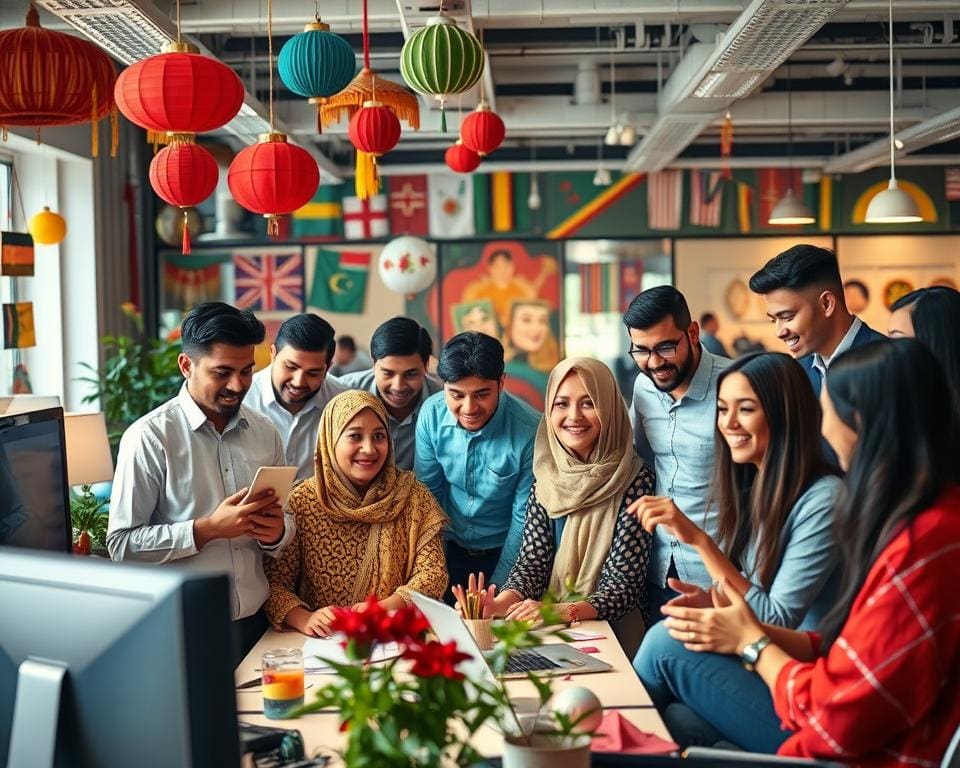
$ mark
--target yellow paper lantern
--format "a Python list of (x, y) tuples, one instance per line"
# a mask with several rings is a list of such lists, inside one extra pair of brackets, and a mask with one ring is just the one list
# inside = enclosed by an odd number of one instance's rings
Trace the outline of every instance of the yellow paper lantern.
[(28, 226), (28, 230), (36, 243), (47, 245), (55, 245), (61, 243), (66, 236), (67, 226), (63, 217), (56, 213), (51, 211), (49, 207), (45, 206), (42, 211), (31, 217)]

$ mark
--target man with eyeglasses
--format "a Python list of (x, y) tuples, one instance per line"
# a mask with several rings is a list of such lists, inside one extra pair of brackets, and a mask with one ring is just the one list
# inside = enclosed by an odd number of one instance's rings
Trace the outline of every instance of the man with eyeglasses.
[(631, 341), (628, 351), (642, 374), (636, 377), (631, 408), (636, 452), (656, 470), (656, 496), (639, 499), (630, 510), (645, 519), (656, 517), (660, 521), (653, 531), (653, 546), (646, 576), (652, 622), (662, 617), (658, 608), (677, 595), (678, 580), (707, 588), (712, 580), (695, 548), (679, 541), (668, 522), (673, 513), (680, 510), (710, 536), (717, 534), (717, 505), (707, 505), (713, 468), (718, 376), (732, 361), (709, 353), (700, 343), (698, 323), (693, 322), (684, 296), (672, 286), (658, 286), (639, 293), (622, 316)]

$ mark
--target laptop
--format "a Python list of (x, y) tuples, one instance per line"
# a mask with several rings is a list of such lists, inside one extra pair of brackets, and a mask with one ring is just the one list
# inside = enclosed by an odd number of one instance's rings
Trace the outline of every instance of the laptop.
[[(526, 678), (530, 671), (542, 676), (594, 673), (613, 670), (610, 664), (580, 651), (566, 643), (554, 643), (513, 651), (508, 658), (506, 670), (500, 677), (507, 679)], [(434, 632), (442, 642), (455, 642), (460, 651), (469, 655), (470, 659), (462, 663), (461, 668), (470, 679), (485, 679), (494, 683), (496, 678), (486, 659), (460, 615), (448, 605), (416, 592), (411, 592), (411, 598), (430, 624)]]

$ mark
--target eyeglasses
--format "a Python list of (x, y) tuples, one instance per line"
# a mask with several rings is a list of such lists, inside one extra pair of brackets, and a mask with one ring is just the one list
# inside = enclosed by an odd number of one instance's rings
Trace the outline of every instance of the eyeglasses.
[(664, 360), (671, 360), (677, 356), (679, 347), (684, 337), (682, 336), (674, 342), (665, 342), (657, 345), (651, 349), (643, 347), (636, 347), (632, 346), (628, 349), (628, 353), (638, 365), (643, 365), (647, 363), (652, 355), (656, 355)]

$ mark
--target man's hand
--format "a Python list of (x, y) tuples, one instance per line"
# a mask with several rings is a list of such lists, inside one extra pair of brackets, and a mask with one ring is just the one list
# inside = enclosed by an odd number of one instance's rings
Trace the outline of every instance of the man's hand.
[[(243, 488), (225, 499), (221, 503), (209, 517), (194, 520), (194, 535), (195, 545), (199, 551), (212, 540), (223, 538), (231, 538), (248, 535), (263, 541), (256, 535), (258, 531), (272, 532), (272, 539), (280, 539), (275, 533), (277, 522), (272, 523), (272, 527), (263, 524), (264, 511), (279, 507), (276, 496), (271, 488), (247, 503), (241, 503), (247, 492), (248, 488)], [(281, 537), (283, 526), (283, 516), (278, 515)], [(253, 515), (257, 515), (261, 520), (253, 520)]]

